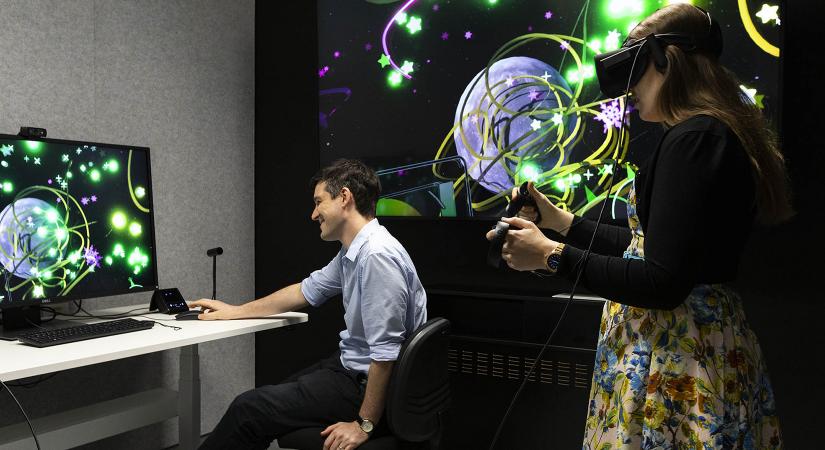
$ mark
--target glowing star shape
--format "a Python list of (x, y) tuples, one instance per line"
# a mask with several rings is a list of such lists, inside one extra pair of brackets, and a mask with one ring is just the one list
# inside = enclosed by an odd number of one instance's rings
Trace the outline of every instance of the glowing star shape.
[(512, 76), (508, 76), (505, 81), (506, 86), (508, 87), (512, 87), (515, 82), (515, 80)]
[(94, 247), (95, 246), (90, 245), (86, 250), (84, 254), (84, 258), (87, 264), (91, 268), (100, 266), (101, 255), (99, 253)]
[(92, 202), (96, 202), (98, 198), (97, 197), (96, 195), (92, 195), (91, 198), (90, 198)]
[(530, 126), (534, 131), (538, 131), (541, 127), (541, 123), (539, 120), (535, 119), (533, 119)]
[(14, 149), (12, 145), (2, 145), (0, 148), (0, 152), (2, 152), (3, 156), (6, 157), (10, 156), (14, 151)]
[(78, 147), (76, 150), (76, 154), (80, 155), (82, 153), (82, 149)]
[(58, 183), (62, 182), (63, 178), (59, 175), (58, 174), (55, 178), (55, 179)]
[(381, 66), (383, 68), (389, 65), (390, 65), (390, 61), (389, 57), (385, 54), (382, 53), (381, 57), (379, 58), (378, 62)]
[(553, 75), (549, 74), (545, 71), (543, 75), (540, 78), (544, 79), (545, 82), (547, 82), (549, 77), (550, 79), (552, 76)]
[(561, 49), (565, 51), (569, 50), (570, 48), (570, 43), (567, 41), (561, 41), (560, 46)]
[(588, 182), (593, 175), (594, 177), (594, 175), (588, 168), (587, 170), (583, 175), (587, 178)]
[(558, 113), (552, 117), (552, 122), (556, 125), (558, 126), (562, 124), (562, 115)]
[(755, 15), (761, 19), (763, 24), (767, 24), (769, 21), (773, 20), (776, 25), (780, 25), (780, 20), (778, 14), (778, 6), (772, 6), (767, 4), (763, 4), (761, 10), (755, 14)]
[(82, 197), (81, 199), (81, 203), (85, 206), (87, 206), (89, 202), (90, 201), (88, 197)]
[(538, 91), (532, 90), (528, 92), (528, 98), (532, 101), (537, 101), (540, 95), (541, 95)]
[(407, 14), (404, 12), (400, 12), (395, 16), (395, 20), (398, 25), (403, 25), (407, 22), (408, 18)]
[(471, 31), (466, 31), (464, 35), (465, 39), (468, 40), (472, 38), (473, 34)]
[(550, 20), (551, 19), (553, 15), (552, 11), (549, 10), (545, 12), (544, 17), (546, 20)]
[(447, 40), (449, 39), (449, 33), (445, 31), (441, 35), (441, 39), (446, 41)]
[(406, 59), (400, 69), (404, 74), (408, 74), (414, 71), (414, 67), (412, 62), (410, 61), (406, 61)]
[(753, 88), (749, 88), (744, 85), (740, 85), (740, 89), (744, 92), (751, 104), (755, 105), (760, 109), (764, 109), (763, 99), (765, 95), (757, 93), (757, 89)]
[[(600, 104), (601, 112), (596, 115), (595, 120), (603, 122), (603, 132), (607, 133), (608, 129), (612, 126), (616, 128), (621, 128), (623, 119), (622, 116), (622, 110), (618, 100), (613, 100), (613, 101)], [(628, 118), (629, 111), (625, 110), (624, 120)]]
[(44, 290), (43, 286), (39, 285), (34, 285), (33, 288), (33, 296), (39, 298), (45, 297), (44, 296)]
[(473, 115), (472, 117), (471, 115), (470, 121), (475, 125), (477, 125), (479, 120), (477, 115)]
[(605, 174), (609, 175), (613, 173), (613, 165), (611, 164), (607, 164), (602, 167), (599, 168), (598, 173), (599, 175), (603, 175)]
[(27, 155), (23, 157), (25, 158), (23, 158), (25, 162), (28, 162), (30, 160), (28, 156)]
[(421, 30), (421, 19), (417, 17), (411, 17), (407, 23), (407, 27), (410, 33), (414, 34)]
[(609, 31), (608, 35), (605, 40), (605, 49), (608, 51), (617, 50), (620, 46), (620, 38), (621, 34), (615, 29), (610, 31)]
[(64, 190), (66, 190), (68, 188), (68, 184), (64, 179), (64, 181), (60, 183), (61, 188)]

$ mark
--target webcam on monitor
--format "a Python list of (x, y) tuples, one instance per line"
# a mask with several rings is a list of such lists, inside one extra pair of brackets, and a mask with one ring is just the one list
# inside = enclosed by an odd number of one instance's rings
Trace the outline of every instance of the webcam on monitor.
[(18, 135), (22, 137), (33, 138), (45, 138), (47, 135), (47, 130), (44, 128), (30, 127), (26, 127), (24, 126), (20, 128)]

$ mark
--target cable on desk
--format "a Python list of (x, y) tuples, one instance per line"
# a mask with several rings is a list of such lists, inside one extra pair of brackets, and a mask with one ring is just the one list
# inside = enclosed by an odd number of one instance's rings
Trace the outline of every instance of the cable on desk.
[(27, 414), (20, 403), (16, 397), (6, 384), (0, 379), (0, 385), (2, 385), (5, 390), (9, 392), (10, 395), (17, 405), (24, 417), (28, 425), (32, 435), (35, 441), (36, 446), (38, 450), (41, 450), (41, 445), (40, 447), (39, 441), (35, 432), (32, 424)]

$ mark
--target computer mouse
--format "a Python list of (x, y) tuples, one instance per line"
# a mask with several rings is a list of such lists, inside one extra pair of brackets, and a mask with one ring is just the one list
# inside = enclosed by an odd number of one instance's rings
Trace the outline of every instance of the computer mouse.
[(198, 316), (203, 312), (199, 309), (190, 309), (192, 310), (185, 311), (178, 314), (175, 317), (176, 320), (198, 320)]

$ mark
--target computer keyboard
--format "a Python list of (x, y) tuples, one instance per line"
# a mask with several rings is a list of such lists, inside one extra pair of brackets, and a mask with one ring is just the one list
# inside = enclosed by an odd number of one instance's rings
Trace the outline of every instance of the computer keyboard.
[(73, 342), (136, 331), (150, 329), (154, 326), (154, 322), (147, 320), (141, 321), (130, 318), (126, 318), (111, 321), (80, 325), (70, 327), (55, 329), (44, 329), (22, 334), (17, 337), (20, 342), (37, 347), (45, 347)]

